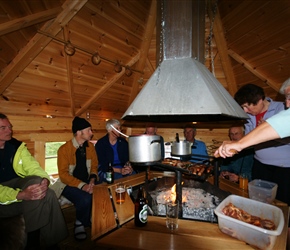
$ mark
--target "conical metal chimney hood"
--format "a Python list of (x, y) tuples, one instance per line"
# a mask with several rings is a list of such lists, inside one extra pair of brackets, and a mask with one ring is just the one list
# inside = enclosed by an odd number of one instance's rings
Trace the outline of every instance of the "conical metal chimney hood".
[(169, 122), (216, 121), (225, 121), (247, 119), (248, 116), (225, 89), (212, 74), (203, 64), (204, 58), (205, 16), (205, 7), (204, 0), (197, 1), (185, 0), (164, 0), (158, 1), (157, 28), (157, 38), (161, 39), (156, 43), (160, 45), (156, 50), (159, 57), (159, 66), (124, 114), (122, 119), (136, 121)]

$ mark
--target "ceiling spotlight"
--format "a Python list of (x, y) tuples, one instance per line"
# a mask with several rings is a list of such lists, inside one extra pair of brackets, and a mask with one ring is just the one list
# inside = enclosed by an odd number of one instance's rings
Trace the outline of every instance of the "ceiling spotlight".
[(75, 47), (72, 45), (70, 41), (69, 41), (65, 44), (64, 49), (65, 53), (69, 56), (73, 56), (75, 53)]
[(55, 116), (54, 115), (50, 115), (48, 114), (43, 117), (48, 118), (55, 118)]
[(114, 69), (116, 73), (120, 73), (122, 71), (122, 67), (119, 62), (118, 60), (117, 63), (115, 65)]
[(96, 65), (100, 64), (101, 60), (101, 59), (98, 52), (97, 52), (93, 54), (91, 59), (93, 64)]
[(128, 66), (126, 66), (125, 73), (128, 77), (132, 75), (132, 71), (130, 67)]

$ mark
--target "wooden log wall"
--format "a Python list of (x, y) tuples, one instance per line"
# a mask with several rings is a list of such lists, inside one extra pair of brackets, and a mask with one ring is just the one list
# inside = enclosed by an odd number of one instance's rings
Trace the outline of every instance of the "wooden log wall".
[[(8, 117), (13, 126), (13, 136), (17, 139), (25, 142), (30, 152), (40, 163), (44, 169), (45, 163), (45, 142), (62, 141), (67, 141), (71, 139), (73, 135), (71, 131), (72, 122), (73, 118), (54, 118), (52, 119), (43, 117), (25, 116), (8, 115)], [(197, 131), (196, 139), (204, 141), (206, 144), (209, 154), (212, 154), (215, 150), (224, 140), (228, 140), (228, 129), (223, 127), (224, 128), (198, 128)], [(176, 133), (179, 133), (181, 141), (184, 139), (183, 130), (180, 125), (180, 128), (158, 128), (158, 134), (163, 136), (165, 142), (175, 141)], [(106, 121), (95, 118), (90, 118), (89, 121), (92, 125), (94, 134), (93, 140), (96, 140), (104, 136), (107, 132), (105, 128)], [(123, 127), (122, 132), (128, 135), (137, 134), (143, 134), (145, 129), (144, 127)]]

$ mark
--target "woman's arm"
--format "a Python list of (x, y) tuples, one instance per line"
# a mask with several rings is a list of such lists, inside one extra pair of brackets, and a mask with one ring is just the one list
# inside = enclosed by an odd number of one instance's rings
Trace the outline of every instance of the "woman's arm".
[(259, 143), (275, 139), (280, 138), (280, 137), (273, 127), (267, 122), (264, 122), (249, 133), (240, 140), (236, 142), (226, 141), (224, 141), (222, 145), (216, 151), (214, 155), (217, 157), (220, 156), (224, 158), (233, 156), (236, 152), (240, 152), (241, 150), (253, 145), (259, 144)]

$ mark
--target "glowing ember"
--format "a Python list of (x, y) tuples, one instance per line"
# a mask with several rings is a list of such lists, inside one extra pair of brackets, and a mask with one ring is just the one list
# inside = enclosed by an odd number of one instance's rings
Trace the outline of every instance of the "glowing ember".
[[(209, 221), (208, 220), (209, 217), (211, 221), (216, 221), (213, 211), (220, 202), (219, 198), (211, 194), (206, 192), (202, 189), (198, 188), (192, 188), (182, 187), (182, 202), (183, 218), (196, 219)], [(175, 184), (172, 188), (164, 191), (158, 192), (157, 197), (151, 193), (151, 196), (155, 199), (157, 207), (155, 209), (155, 213), (158, 215), (165, 215), (165, 203), (171, 201), (175, 201), (176, 197), (176, 188)]]
[[(181, 184), (186, 184), (180, 188), (182, 188), (182, 203), (179, 205), (182, 209), (182, 218), (198, 220), (210, 222), (217, 222), (217, 217), (214, 213), (214, 210), (223, 199), (228, 196), (228, 193), (221, 190), (207, 182), (200, 182), (193, 180), (183, 180)], [(154, 216), (165, 216), (165, 205), (168, 201), (180, 199), (176, 195), (176, 191), (178, 191), (178, 185), (175, 181), (173, 177), (165, 177), (151, 183), (148, 190), (149, 204), (152, 210)], [(174, 184), (176, 183), (176, 187)]]

